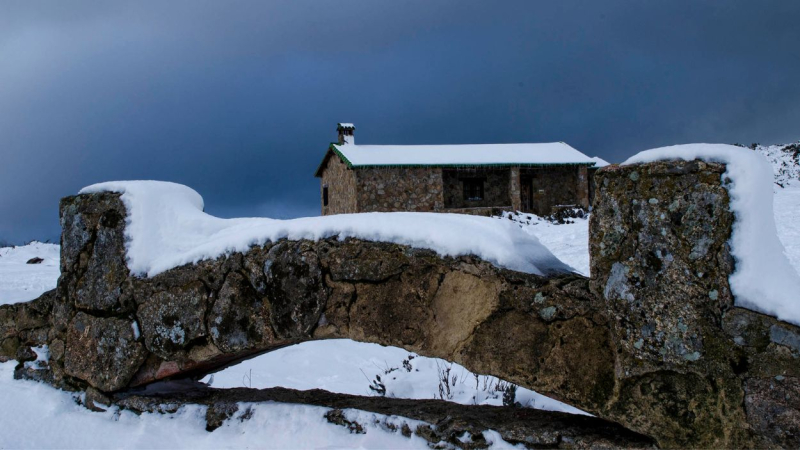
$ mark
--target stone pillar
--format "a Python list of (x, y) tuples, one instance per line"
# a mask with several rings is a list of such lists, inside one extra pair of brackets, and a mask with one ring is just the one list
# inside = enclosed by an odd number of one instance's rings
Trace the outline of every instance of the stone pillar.
[(583, 208), (588, 210), (590, 205), (589, 200), (589, 183), (588, 170), (587, 166), (578, 166), (576, 173), (577, 180), (577, 203)]
[[(612, 342), (616, 342), (617, 396), (605, 408), (604, 415), (657, 438), (660, 444), (670, 447), (798, 447), (800, 439), (800, 413), (800, 364), (796, 364), (800, 355), (799, 328), (735, 306), (728, 279), (735, 267), (728, 244), (735, 218), (729, 207), (729, 195), (721, 180), (726, 166), (698, 161), (670, 162), (602, 167), (595, 177), (597, 192), (590, 224), (591, 289), (607, 309)], [(770, 386), (781, 385), (778, 397)], [(786, 339), (772, 339), (776, 335), (794, 337)]]
[(520, 171), (519, 167), (512, 167), (509, 172), (509, 193), (511, 202), (512, 210), (514, 211), (518, 211), (522, 209), (521, 200), (521, 194)]

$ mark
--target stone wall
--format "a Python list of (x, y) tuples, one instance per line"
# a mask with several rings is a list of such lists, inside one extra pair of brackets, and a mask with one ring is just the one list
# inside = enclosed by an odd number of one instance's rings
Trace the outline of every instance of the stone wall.
[(365, 167), (356, 170), (358, 212), (393, 211), (441, 211), (444, 207), (442, 187), (442, 170), (438, 168), (415, 168)]
[(509, 194), (512, 208), (510, 209), (513, 211), (521, 211), (522, 209), (521, 191), (520, 178), (520, 167), (511, 167), (509, 173)]
[(587, 168), (588, 186), (588, 202), (589, 206), (593, 205), (597, 190), (595, 179), (595, 175), (599, 168)]
[[(334, 155), (327, 159), (326, 167), (323, 169), (320, 187), (320, 202), (322, 215), (354, 213), (358, 212), (356, 200), (357, 196), (356, 179), (354, 171), (348, 167), (338, 156)], [(328, 189), (328, 205), (324, 205), (323, 192), (326, 185)]]
[[(454, 212), (467, 211), (481, 215), (488, 208), (512, 209), (544, 215), (553, 214), (555, 205), (575, 205), (589, 208), (590, 182), (586, 167), (498, 168), (453, 169), (429, 167), (366, 167), (351, 169), (338, 156), (334, 155), (327, 160), (322, 172), (320, 191), (321, 210), (323, 215), (363, 212), (413, 211)], [(484, 195), (482, 200), (465, 200), (464, 195), (463, 179), (475, 178), (483, 180)], [(328, 206), (324, 204), (324, 187), (328, 188)]]
[[(520, 168), (521, 185), (528, 184), (530, 188), (531, 204), (530, 212), (541, 215), (551, 215), (554, 211), (554, 207), (558, 205), (575, 205), (585, 208), (589, 207), (588, 199), (589, 189), (587, 170), (586, 166), (565, 166), (561, 167)], [(526, 205), (522, 204), (523, 211), (528, 212)], [(529, 189), (526, 185), (522, 189)]]
[[(496, 207), (503, 207), (510, 208), (512, 204), (509, 191), (510, 183), (510, 169), (506, 168), (500, 169), (483, 168), (475, 169), (442, 169), (442, 174), (444, 197), (444, 207), (448, 209), (461, 208)], [(477, 179), (483, 181), (484, 196), (482, 200), (468, 200), (464, 198), (464, 187), (462, 182), (466, 179)]]
[(309, 339), (346, 338), (400, 347), (425, 355), (457, 362), (476, 373), (494, 375), (551, 396), (655, 439), (661, 447), (799, 447), (800, 437), (800, 328), (734, 305), (727, 280), (734, 267), (727, 245), (734, 221), (721, 180), (724, 166), (699, 162), (669, 162), (599, 169), (597, 176), (598, 192), (590, 225), (591, 280), (575, 275), (546, 278), (504, 270), (472, 257), (442, 258), (432, 252), (393, 244), (353, 240), (281, 241), (194, 265), (183, 266), (146, 279), (130, 277), (124, 262), (124, 208), (117, 194), (89, 194), (62, 199), (62, 273), (57, 289), (28, 304), (0, 306), (0, 357), (30, 360), (30, 345), (49, 344), (52, 358), (44, 371), (17, 366), (16, 376), (41, 379), (69, 389), (95, 389), (109, 393), (164, 379), (199, 376), (241, 358)]

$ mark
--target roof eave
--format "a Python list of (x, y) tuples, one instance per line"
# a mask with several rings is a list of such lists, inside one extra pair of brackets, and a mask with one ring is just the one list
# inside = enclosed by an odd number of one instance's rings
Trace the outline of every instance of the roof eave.
[(318, 178), (322, 178), (322, 173), (327, 162), (331, 155), (335, 154), (341, 158), (349, 168), (353, 168), (353, 166), (349, 160), (336, 148), (336, 143), (330, 143), (328, 149), (325, 154), (321, 162), (315, 172), (314, 176)]
[(502, 163), (480, 164), (380, 164), (358, 165), (352, 165), (348, 163), (348, 167), (355, 169), (368, 168), (459, 168), (482, 167), (555, 167), (580, 166), (593, 167), (595, 163)]
[(337, 143), (331, 143), (325, 157), (315, 173), (315, 177), (321, 177), (322, 170), (328, 158), (332, 154), (336, 154), (350, 169), (371, 168), (459, 168), (484, 167), (548, 167), (571, 166), (583, 166), (592, 167), (596, 165), (595, 161), (566, 163), (483, 163), (457, 163), (435, 164), (363, 164), (355, 165), (339, 150)]

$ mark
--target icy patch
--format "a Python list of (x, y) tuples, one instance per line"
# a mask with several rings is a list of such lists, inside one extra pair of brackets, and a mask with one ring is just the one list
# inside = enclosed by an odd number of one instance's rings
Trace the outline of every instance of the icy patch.
[(128, 212), (125, 231), (128, 266), (133, 275), (153, 276), (175, 267), (236, 252), (245, 252), (252, 246), (283, 239), (298, 240), (302, 239), (315, 240), (336, 236), (340, 239), (352, 237), (370, 241), (383, 241), (432, 250), (443, 256), (475, 255), (500, 267), (540, 275), (574, 272), (572, 268), (555, 257), (536, 237), (524, 232), (513, 224), (491, 218), (452, 214), (403, 212), (348, 214), (287, 220), (259, 218), (222, 219), (203, 213), (203, 198), (189, 187), (173, 183), (154, 181), (120, 181), (93, 185), (80, 190), (81, 194), (107, 191), (120, 193)]
[(688, 144), (644, 151), (625, 161), (623, 165), (666, 160), (692, 160), (696, 159), (724, 163), (728, 167), (722, 177), (731, 198), (730, 207), (736, 216), (730, 241), (732, 254), (736, 261), (736, 269), (729, 279), (735, 302), (739, 306), (775, 316), (779, 319), (800, 325), (800, 276), (787, 257), (784, 247), (778, 237), (773, 210), (773, 190), (774, 174), (772, 165), (760, 154), (742, 147), (719, 144)]

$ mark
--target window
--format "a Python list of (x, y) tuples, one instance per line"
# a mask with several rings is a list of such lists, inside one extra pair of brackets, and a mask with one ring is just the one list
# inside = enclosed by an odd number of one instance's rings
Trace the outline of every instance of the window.
[(328, 206), (329, 200), (328, 186), (323, 186), (323, 190), (322, 194), (323, 198), (323, 206)]
[(462, 179), (463, 184), (463, 188), (464, 200), (469, 201), (476, 201), (483, 200), (484, 196), (484, 181), (481, 179)]

